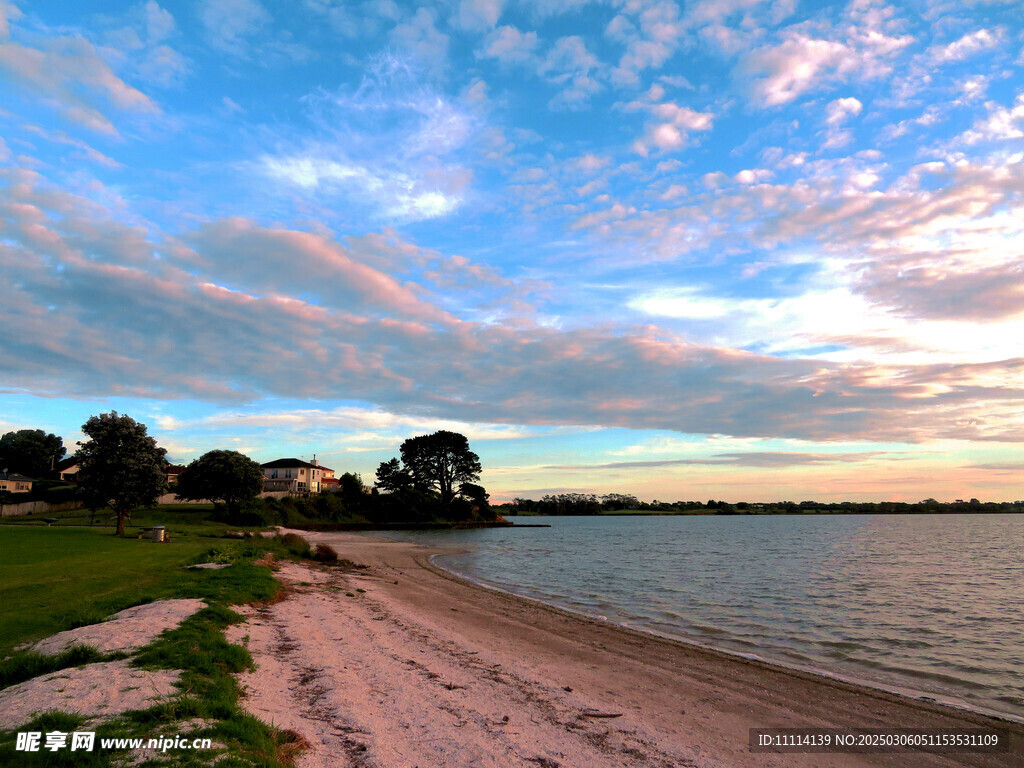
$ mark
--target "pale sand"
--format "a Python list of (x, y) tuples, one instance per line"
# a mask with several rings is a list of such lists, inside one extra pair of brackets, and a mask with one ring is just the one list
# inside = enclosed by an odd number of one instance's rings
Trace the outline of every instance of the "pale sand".
[(27, 723), (37, 714), (53, 710), (88, 716), (93, 721), (106, 719), (130, 710), (149, 708), (163, 699), (177, 694), (176, 684), (182, 674), (178, 671), (160, 670), (152, 671), (130, 668), (128, 659), (109, 662), (96, 663), (43, 675), (0, 691), (0, 728), (14, 730)]
[[(254, 611), (246, 623), (229, 630), (231, 640), (248, 642), (259, 669), (240, 678), (248, 693), (242, 703), (258, 718), (301, 733), (312, 746), (298, 760), (299, 768), (326, 766), (378, 766), (382, 768), (496, 768), (510, 766), (601, 768), (616, 766), (829, 766), (1023, 766), (1024, 730), (1022, 726), (641, 634), (470, 584), (430, 565), (428, 549), (351, 534), (303, 534), (312, 541), (332, 544), (340, 556), (372, 567), (348, 574), (337, 569), (285, 564), (278, 577), (293, 590), (284, 600)], [(1003, 727), (1012, 731), (1012, 752), (997, 754), (753, 754), (747, 746), (750, 727), (932, 728)]]
[(206, 607), (206, 602), (198, 599), (169, 599), (132, 607), (118, 612), (104, 622), (61, 632), (41, 640), (27, 649), (45, 655), (56, 655), (73, 646), (79, 645), (90, 646), (102, 652), (125, 652), (137, 650), (153, 641), (163, 631), (176, 627), (188, 617)]

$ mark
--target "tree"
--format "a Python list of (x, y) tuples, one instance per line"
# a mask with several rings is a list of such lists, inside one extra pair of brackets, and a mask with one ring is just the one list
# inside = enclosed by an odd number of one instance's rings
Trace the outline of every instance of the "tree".
[(261, 465), (240, 452), (225, 450), (212, 450), (190, 463), (179, 476), (176, 494), (178, 498), (189, 500), (209, 499), (223, 502), (230, 511), (235, 511), (240, 503), (254, 499), (263, 491), (263, 473)]
[(79, 486), (86, 501), (93, 510), (109, 505), (117, 516), (117, 535), (123, 535), (125, 522), (130, 517), (132, 510), (140, 506), (152, 506), (167, 489), (163, 471), (166, 451), (156, 445), (156, 440), (148, 435), (146, 426), (125, 415), (114, 412), (90, 417), (81, 430), (90, 439), (80, 445), (78, 455), (80, 459)]
[(401, 444), (400, 451), (403, 465), (416, 484), (438, 492), (443, 506), (449, 506), (455, 495), (455, 489), (462, 483), (472, 482), (478, 479), (482, 469), (478, 456), (469, 449), (467, 437), (457, 433), (442, 430), (432, 434), (409, 438)]
[(375, 487), (381, 490), (389, 492), (400, 492), (412, 486), (413, 480), (407, 471), (401, 467), (398, 459), (394, 458), (389, 461), (381, 462), (376, 472), (376, 478)]
[(496, 516), (489, 502), (489, 495), (482, 486), (475, 484), (465, 482), (460, 485), (459, 490), (460, 495), (468, 501), (475, 509), (477, 515), (481, 518), (487, 520), (494, 519)]
[(55, 463), (61, 460), (66, 451), (61, 438), (56, 435), (47, 433), (40, 429), (32, 430), (26, 429), (7, 433), (0, 437), (0, 470), (5, 469), (34, 478), (40, 478), (49, 473)]

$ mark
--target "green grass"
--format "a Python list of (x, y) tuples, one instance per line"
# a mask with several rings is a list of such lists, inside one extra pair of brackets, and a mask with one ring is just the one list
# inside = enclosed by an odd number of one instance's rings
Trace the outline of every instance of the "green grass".
[[(196, 716), (212, 722), (197, 735), (211, 737), (227, 746), (217, 765), (280, 767), (279, 755), (295, 749), (291, 737), (243, 713), (237, 705), (239, 692), (233, 674), (252, 666), (248, 650), (225, 642), (223, 628), (243, 618), (228, 606), (272, 599), (279, 588), (269, 569), (252, 563), (269, 550), (282, 557), (297, 544), (276, 539), (210, 539), (211, 526), (196, 522), (190, 535), (175, 536), (170, 544), (115, 537), (99, 529), (27, 526), (0, 527), (0, 655), (17, 644), (75, 626), (94, 623), (123, 608), (163, 598), (190, 597), (207, 599), (210, 605), (140, 651), (132, 661), (140, 667), (182, 669), (181, 696), (148, 710), (127, 713), (95, 729), (98, 737), (147, 737), (178, 732), (174, 724)], [(89, 649), (74, 649), (51, 659), (22, 651), (0, 662), (0, 688), (51, 671), (109, 658)], [(16, 755), (20, 766), (109, 766), (125, 753), (13, 753), (15, 732), (0, 732), (0, 765)], [(74, 730), (80, 719), (50, 712), (20, 730)], [(172, 755), (170, 765), (205, 765), (217, 753), (183, 752)], [(234, 563), (221, 570), (187, 570), (183, 565), (214, 559)], [(176, 510), (157, 510), (169, 522)]]
[[(136, 536), (144, 530), (156, 525), (164, 525), (172, 536), (209, 536), (220, 537), (228, 530), (259, 530), (252, 528), (246, 529), (212, 520), (213, 504), (170, 504), (134, 511), (126, 526), (126, 535)], [(43, 517), (57, 518), (52, 528), (85, 527), (112, 534), (117, 523), (110, 509), (99, 510), (94, 514), (86, 509), (49, 514), (29, 515), (3, 518), (2, 526), (47, 527)]]
[(197, 580), (197, 575), (181, 567), (211, 548), (211, 539), (180, 537), (167, 544), (112, 536), (95, 529), (52, 528), (0, 526), (0, 655), (11, 651), (15, 645), (87, 623), (93, 623), (122, 608), (165, 597), (178, 596)]
[(117, 653), (105, 654), (87, 646), (75, 646), (53, 656), (25, 652), (16, 654), (11, 657), (0, 660), (0, 689), (5, 688), (47, 673), (91, 663), (124, 658), (125, 654)]

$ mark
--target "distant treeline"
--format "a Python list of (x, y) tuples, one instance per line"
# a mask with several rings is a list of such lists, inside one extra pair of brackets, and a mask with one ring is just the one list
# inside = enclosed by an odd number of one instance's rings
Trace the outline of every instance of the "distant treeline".
[(927, 499), (917, 503), (895, 502), (822, 502), (807, 500), (799, 502), (730, 502), (711, 500), (706, 501), (642, 502), (633, 495), (613, 493), (601, 496), (582, 493), (565, 493), (545, 496), (538, 500), (516, 498), (513, 502), (495, 506), (496, 511), (506, 515), (592, 515), (631, 512), (648, 512), (654, 514), (847, 514), (931, 514), (954, 513), (1024, 513), (1024, 501), (1004, 502), (982, 502), (976, 499), (941, 502), (934, 499)]

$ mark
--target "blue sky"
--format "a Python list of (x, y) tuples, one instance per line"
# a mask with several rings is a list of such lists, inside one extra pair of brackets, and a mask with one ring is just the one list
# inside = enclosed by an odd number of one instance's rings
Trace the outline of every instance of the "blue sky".
[(88, 415), (115, 409), (143, 421), (177, 462), (216, 448), (236, 448), (261, 461), (300, 455), (367, 477), (410, 436), (442, 428), (465, 432), (485, 465), (483, 481), (496, 499), (558, 491), (633, 492), (645, 499), (1024, 499), (1024, 268), (1024, 22), (1018, 2), (737, 0), (453, 0), (435, 3), (209, 0), (164, 5), (143, 3), (0, 3), (0, 430), (45, 427), (74, 444)]

